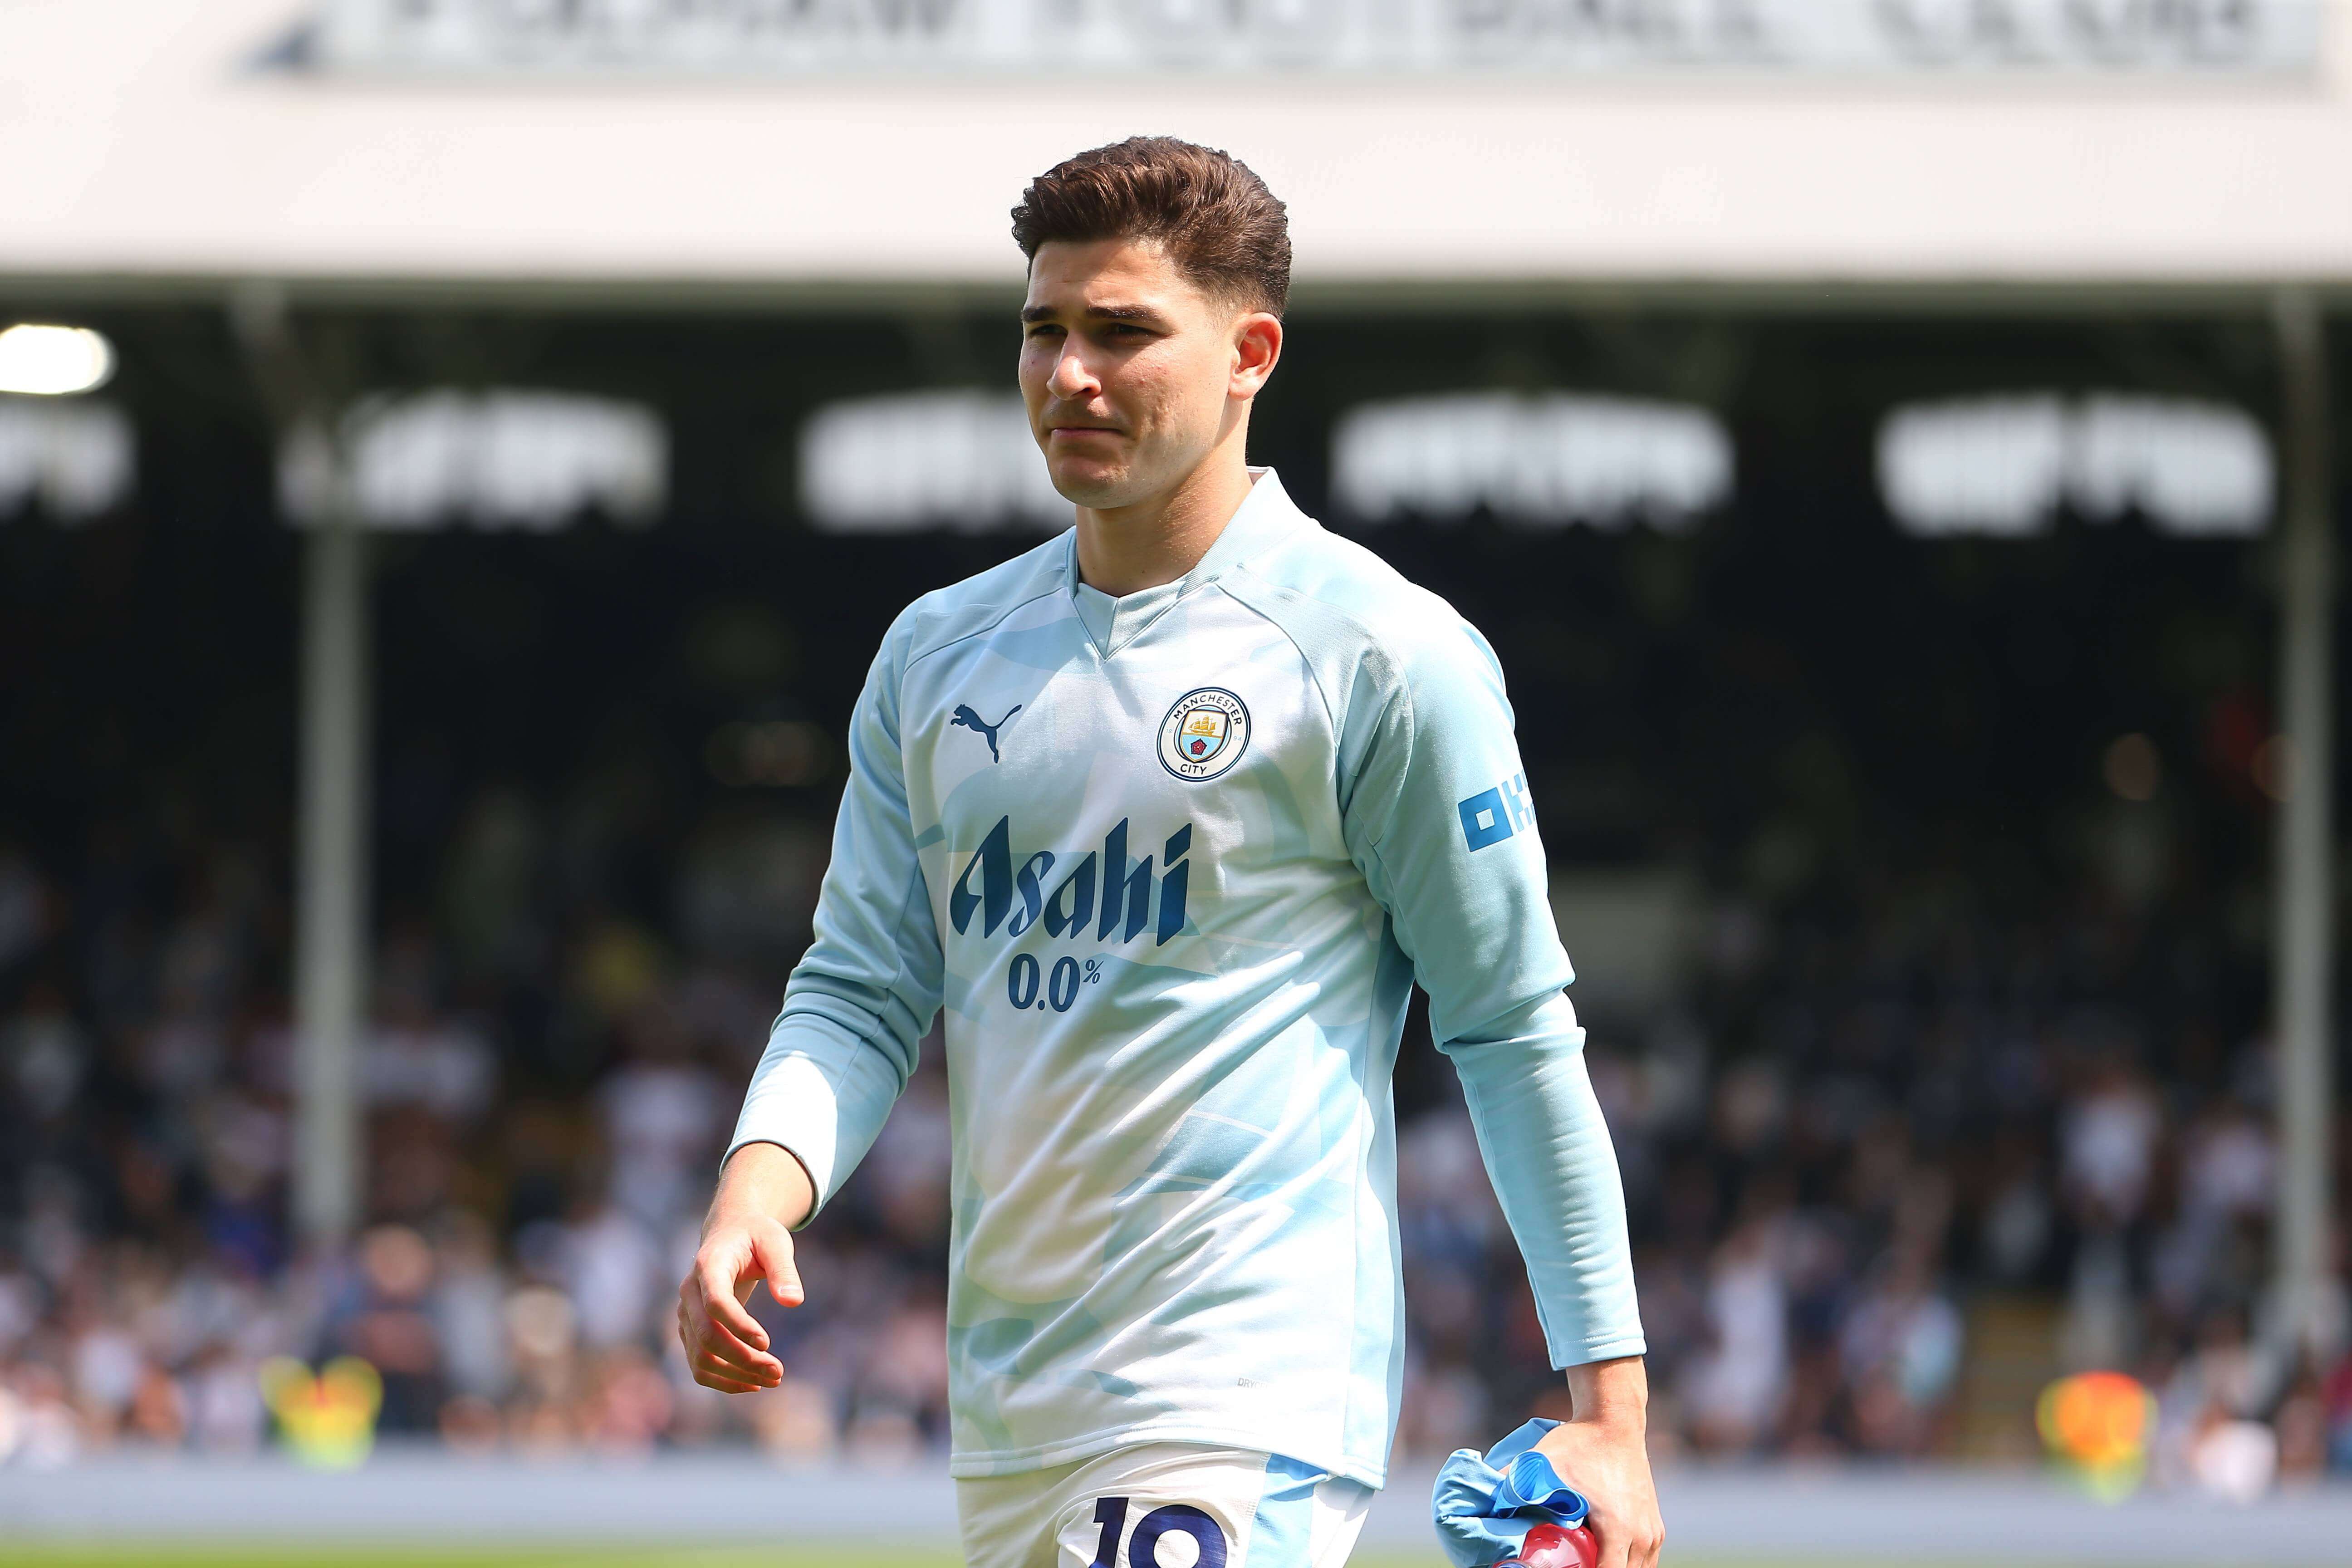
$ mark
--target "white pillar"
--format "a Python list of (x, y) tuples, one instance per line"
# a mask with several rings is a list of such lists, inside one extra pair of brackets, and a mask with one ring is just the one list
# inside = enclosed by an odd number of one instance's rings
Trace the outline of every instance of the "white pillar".
[(300, 659), (299, 852), (296, 944), (297, 1132), (293, 1205), (297, 1230), (304, 1242), (331, 1247), (348, 1238), (359, 1217), (363, 1145), (358, 1056), (368, 1001), (367, 949), (370, 737), (368, 541), (346, 506), (335, 505), (304, 539)]
[(2287, 738), (2284, 798), (2276, 817), (2273, 1024), (2278, 1062), (2278, 1173), (2275, 1260), (2282, 1331), (2299, 1335), (2312, 1331), (2323, 1297), (2331, 1226), (2333, 868), (2333, 674), (2336, 554), (2332, 505), (2331, 426), (2325, 322), (2310, 292), (2292, 288), (2277, 292), (2273, 315), (2284, 370), (2279, 676), (2280, 732)]
[(282, 285), (260, 279), (238, 285), (226, 297), (227, 313), (281, 448), (309, 432), (330, 465), (319, 510), (303, 541), (299, 660), (297, 865), (295, 881), (295, 1121), (291, 1205), (294, 1228), (303, 1243), (331, 1248), (348, 1238), (361, 1216), (364, 1136), (358, 1056), (368, 1005), (371, 699), (368, 544), (349, 490), (347, 464), (334, 428), (338, 400), (302, 350)]

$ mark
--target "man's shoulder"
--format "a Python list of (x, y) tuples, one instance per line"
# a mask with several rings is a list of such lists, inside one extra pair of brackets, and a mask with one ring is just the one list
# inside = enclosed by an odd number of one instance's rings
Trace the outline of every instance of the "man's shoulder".
[(1448, 660), (1485, 654), (1484, 639), (1445, 598), (1410, 579), (1369, 548), (1318, 526), (1302, 531), (1282, 548), (1249, 563), (1234, 585), (1241, 596), (1297, 639), (1309, 639), (1332, 653), (1366, 652), (1403, 671), (1431, 659)]
[(1066, 531), (1005, 562), (952, 584), (927, 592), (907, 606), (895, 621), (887, 642), (895, 645), (902, 666), (991, 629), (1024, 605), (1054, 594), (1065, 584), (1070, 535)]

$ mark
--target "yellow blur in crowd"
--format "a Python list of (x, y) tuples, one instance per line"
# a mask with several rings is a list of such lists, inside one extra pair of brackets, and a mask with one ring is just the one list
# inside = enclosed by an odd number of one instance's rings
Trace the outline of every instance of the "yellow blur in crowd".
[(289, 1451), (303, 1463), (320, 1468), (349, 1468), (362, 1463), (373, 1447), (375, 1423), (383, 1400), (383, 1380), (374, 1367), (362, 1359), (347, 1356), (331, 1361), (315, 1375), (303, 1362), (281, 1355), (263, 1363), (257, 1373), (261, 1390)]

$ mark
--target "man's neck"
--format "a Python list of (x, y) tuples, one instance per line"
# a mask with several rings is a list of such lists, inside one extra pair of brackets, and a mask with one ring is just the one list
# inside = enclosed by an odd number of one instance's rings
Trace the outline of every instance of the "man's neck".
[(1249, 494), (1252, 483), (1240, 441), (1221, 443), (1198, 468), (1168, 492), (1126, 507), (1099, 510), (1079, 507), (1076, 513), (1079, 575), (1085, 584), (1116, 598), (1181, 579), (1202, 559)]

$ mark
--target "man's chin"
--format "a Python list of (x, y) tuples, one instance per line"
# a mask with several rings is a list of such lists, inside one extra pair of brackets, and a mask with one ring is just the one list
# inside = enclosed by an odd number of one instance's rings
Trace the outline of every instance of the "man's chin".
[(1075, 505), (1096, 510), (1112, 510), (1133, 502), (1136, 487), (1130, 476), (1123, 471), (1107, 471), (1074, 465), (1049, 465), (1049, 473), (1056, 492)]

